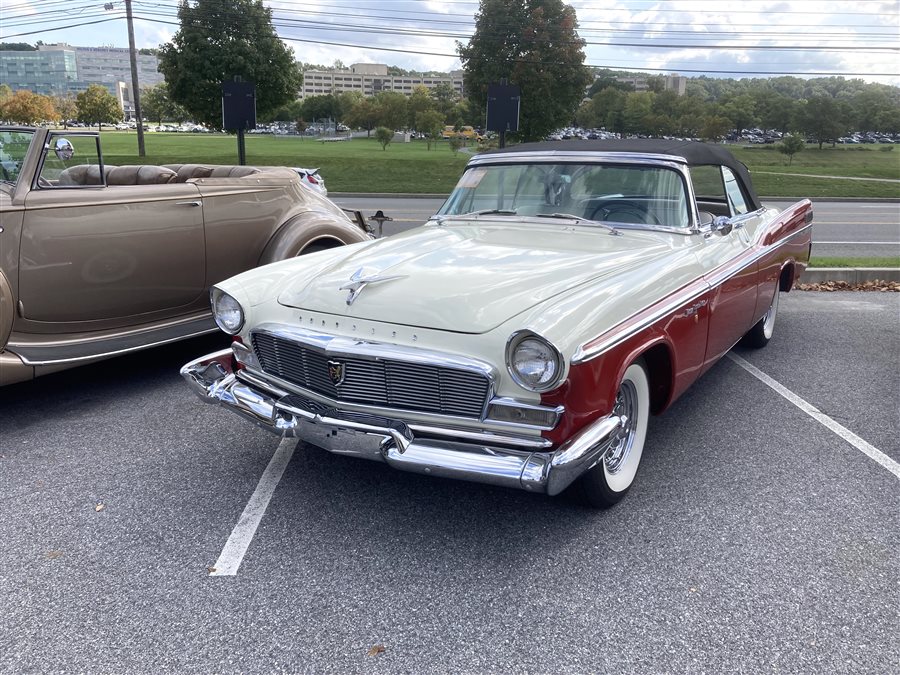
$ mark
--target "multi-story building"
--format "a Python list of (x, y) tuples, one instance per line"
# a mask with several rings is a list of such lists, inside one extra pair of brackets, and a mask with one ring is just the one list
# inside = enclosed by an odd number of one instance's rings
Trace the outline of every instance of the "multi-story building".
[[(672, 74), (664, 76), (664, 90), (670, 90), (674, 91), (680, 96), (685, 94), (686, 89), (687, 77)], [(649, 85), (646, 77), (636, 76), (638, 77), (615, 77), (614, 79), (618, 82), (632, 85), (637, 92), (645, 92), (649, 90)]]
[[(38, 94), (60, 96), (73, 95), (85, 90), (91, 84), (105, 85), (120, 103), (127, 119), (134, 113), (129, 52), (128, 48), (102, 47), (75, 47), (64, 44), (50, 45), (39, 45), (36, 51), (0, 51), (0, 82), (9, 85), (12, 90), (26, 89)], [(157, 56), (146, 54), (137, 54), (138, 76), (141, 88), (158, 84), (164, 81), (163, 75), (157, 71), (158, 61)]]
[(349, 69), (333, 70), (309, 70), (305, 72), (300, 98), (317, 95), (338, 94), (348, 91), (357, 91), (366, 96), (371, 96), (382, 91), (395, 91), (409, 96), (416, 86), (424, 85), (430, 89), (442, 84), (450, 84), (459, 95), (463, 95), (463, 71), (454, 71), (446, 75), (389, 75), (387, 64), (352, 64)]

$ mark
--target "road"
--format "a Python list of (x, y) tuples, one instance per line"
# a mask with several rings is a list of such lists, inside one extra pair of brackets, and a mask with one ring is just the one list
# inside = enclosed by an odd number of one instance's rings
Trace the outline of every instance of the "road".
[[(558, 498), (396, 472), (383, 465), (298, 446), (277, 484), (235, 577), (209, 576), (281, 441), (227, 411), (202, 404), (176, 373), (181, 363), (228, 342), (221, 337), (190, 341), (0, 389), (0, 672), (308, 672), (341, 673), (616, 672), (895, 673), (900, 654), (896, 583), (900, 573), (900, 377), (893, 354), (900, 353), (900, 294), (791, 292), (782, 299), (775, 337), (763, 351), (737, 350), (709, 371), (668, 413), (653, 419), (636, 487), (617, 508), (599, 513)], [(746, 362), (785, 388), (777, 392), (745, 368)], [(798, 399), (822, 412), (817, 418)]]
[[(879, 257), (900, 256), (900, 203), (880, 202), (823, 202), (814, 203), (815, 215), (813, 234), (814, 245), (813, 256), (864, 257)], [(368, 197), (345, 197), (336, 194), (332, 199), (342, 207), (361, 210), (365, 216), (370, 216), (380, 209), (395, 220), (384, 225), (384, 234), (392, 234), (422, 224), (441, 207), (443, 199), (428, 198)], [(764, 200), (768, 204), (781, 208), (792, 202), (779, 200)]]

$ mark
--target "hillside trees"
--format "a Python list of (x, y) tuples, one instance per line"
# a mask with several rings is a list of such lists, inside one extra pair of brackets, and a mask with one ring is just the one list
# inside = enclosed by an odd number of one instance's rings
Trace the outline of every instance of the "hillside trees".
[(486, 105), (488, 84), (505, 79), (521, 88), (521, 113), (518, 137), (525, 141), (541, 139), (554, 129), (569, 123), (591, 79), (584, 63), (583, 40), (578, 36), (575, 10), (560, 0), (481, 0), (474, 34), (467, 44), (457, 43), (457, 50), (463, 65), (466, 91), (476, 107), (483, 110)]
[(231, 0), (227, 4), (217, 0), (183, 0), (179, 7), (180, 28), (171, 41), (160, 48), (159, 70), (164, 74), (172, 100), (184, 107), (196, 121), (216, 129), (221, 128), (221, 82), (238, 77), (245, 81), (256, 83), (256, 106), (258, 115), (265, 116), (294, 99), (302, 81), (302, 76), (291, 52), (278, 37), (271, 20), (271, 11), (259, 0)]

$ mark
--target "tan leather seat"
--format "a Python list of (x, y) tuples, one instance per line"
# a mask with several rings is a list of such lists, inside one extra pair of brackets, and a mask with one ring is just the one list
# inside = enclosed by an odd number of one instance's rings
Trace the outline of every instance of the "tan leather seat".
[[(62, 186), (71, 186), (102, 185), (103, 182), (100, 177), (100, 166), (97, 164), (84, 164), (72, 166), (66, 169), (61, 172), (58, 179), (57, 185)], [(108, 176), (109, 172), (117, 167), (110, 165), (104, 165), (104, 173)]]

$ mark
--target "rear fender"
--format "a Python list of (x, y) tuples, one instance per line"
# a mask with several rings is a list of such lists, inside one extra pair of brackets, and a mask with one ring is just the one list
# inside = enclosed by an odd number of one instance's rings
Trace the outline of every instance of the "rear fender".
[(332, 216), (313, 213), (306, 213), (291, 219), (279, 228), (266, 245), (259, 259), (259, 264), (263, 265), (297, 256), (312, 244), (337, 246), (366, 240), (367, 236), (349, 223), (344, 227), (338, 227)]
[(12, 329), (15, 309), (15, 300), (13, 296), (11, 285), (2, 271), (0, 271), (0, 352), (6, 344)]

